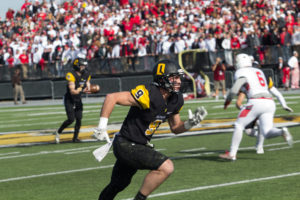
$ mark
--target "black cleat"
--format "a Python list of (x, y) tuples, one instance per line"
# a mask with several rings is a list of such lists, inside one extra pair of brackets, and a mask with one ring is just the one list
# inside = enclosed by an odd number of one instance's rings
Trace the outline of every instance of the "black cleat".
[(74, 141), (72, 142), (76, 143), (80, 143), (82, 141), (77, 138), (72, 140)]

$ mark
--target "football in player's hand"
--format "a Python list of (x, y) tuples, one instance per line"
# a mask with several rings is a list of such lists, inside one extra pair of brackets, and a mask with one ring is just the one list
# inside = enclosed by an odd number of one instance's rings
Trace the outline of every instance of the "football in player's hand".
[(90, 92), (93, 93), (98, 93), (100, 90), (100, 86), (96, 84), (91, 84), (90, 87)]

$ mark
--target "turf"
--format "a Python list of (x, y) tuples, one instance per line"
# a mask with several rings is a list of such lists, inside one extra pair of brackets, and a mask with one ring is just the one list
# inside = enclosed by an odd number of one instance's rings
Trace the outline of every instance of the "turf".
[[(278, 200), (294, 200), (299, 199), (300, 193), (300, 163), (299, 126), (295, 125), (289, 128), (293, 136), (296, 144), (290, 149), (281, 137), (265, 141), (265, 154), (257, 155), (254, 149), (255, 139), (244, 135), (236, 162), (226, 162), (218, 158), (219, 154), (229, 148), (232, 133), (225, 130), (217, 134), (177, 137), (167, 137), (153, 139), (155, 148), (167, 155), (174, 161), (175, 171), (166, 182), (157, 189), (149, 199), (173, 200), (189, 199), (194, 200), (202, 199), (207, 200), (253, 200), (267, 199)], [(40, 145), (25, 147), (0, 148), (0, 199), (11, 200), (25, 199), (36, 200), (86, 200), (97, 199), (100, 192), (109, 181), (113, 163), (115, 159), (112, 153), (108, 154), (101, 163), (96, 162), (92, 154), (93, 150), (105, 143), (104, 142), (70, 143)], [(0, 133), (7, 132), (52, 129), (56, 129), (65, 117), (63, 105), (50, 106), (32, 106), (1, 108), (0, 119)], [(223, 101), (211, 101), (207, 99), (193, 101), (187, 101), (182, 111), (182, 119), (186, 119), (187, 108), (195, 109), (199, 105), (205, 106), (209, 113), (207, 120), (215, 119), (218, 123), (230, 118), (235, 118), (238, 112), (232, 105), (225, 112), (222, 107)], [(84, 111), (83, 125), (97, 126), (101, 104), (85, 104)], [(147, 171), (139, 171), (134, 177), (130, 186), (118, 195), (115, 199), (125, 199), (132, 198), (138, 190)], [(295, 95), (287, 97), (288, 104), (294, 109), (295, 113), (288, 113), (277, 106), (276, 116), (292, 120), (300, 115), (299, 97)], [(117, 106), (113, 112), (109, 123), (121, 123), (129, 108)]]

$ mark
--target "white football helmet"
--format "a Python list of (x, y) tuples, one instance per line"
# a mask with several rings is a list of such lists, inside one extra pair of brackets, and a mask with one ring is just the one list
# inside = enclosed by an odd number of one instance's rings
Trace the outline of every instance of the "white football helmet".
[(236, 57), (236, 63), (235, 65), (237, 70), (241, 68), (250, 67), (252, 67), (252, 61), (250, 56), (246, 54), (241, 53), (243, 54), (238, 54)]

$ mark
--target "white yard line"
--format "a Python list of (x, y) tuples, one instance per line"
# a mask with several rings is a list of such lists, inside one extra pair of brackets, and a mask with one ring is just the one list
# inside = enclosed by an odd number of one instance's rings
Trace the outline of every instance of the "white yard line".
[(102, 145), (102, 142), (101, 145), (97, 145), (86, 147), (75, 148), (69, 149), (60, 150), (48, 151), (42, 151), (35, 153), (31, 153), (15, 155), (10, 155), (2, 156), (1, 155), (0, 160), (4, 159), (8, 159), (24, 157), (38, 156), (47, 154), (51, 154), (64, 153), (78, 151), (82, 151), (90, 149), (95, 149)]
[(16, 181), (20, 180), (36, 178), (41, 177), (57, 175), (66, 174), (74, 173), (79, 172), (95, 170), (100, 169), (111, 168), (114, 166), (112, 165), (107, 165), (105, 166), (95, 167), (79, 169), (71, 170), (56, 172), (45, 173), (41, 174), (26, 176), (17, 177), (4, 179), (0, 179), (0, 183), (7, 182)]
[[(224, 105), (215, 105), (217, 106), (212, 106), (213, 109), (219, 109), (224, 107)], [(289, 105), (298, 104), (299, 102), (294, 101), (290, 101), (286, 103)], [(233, 103), (228, 106), (229, 107), (235, 107), (235, 103)], [(277, 105), (279, 109), (281, 104), (277, 102), (276, 103), (276, 107)]]
[[(204, 186), (197, 187), (184, 189), (179, 190), (175, 190), (167, 192), (159, 193), (148, 196), (148, 198), (152, 198), (170, 195), (182, 193), (197, 191), (217, 188), (230, 186), (235, 185), (245, 184), (249, 183), (265, 181), (283, 178), (295, 176), (299, 176), (300, 174), (300, 172), (296, 172), (294, 173), (285, 174), (279, 175), (266, 177), (251, 179), (242, 180), (240, 181), (230, 182), (219, 184)], [(124, 200), (130, 200), (133, 198), (129, 198), (127, 199), (121, 199)]]
[(180, 152), (184, 152), (182, 153), (188, 152), (192, 152), (201, 150), (205, 150), (207, 148), (203, 147), (199, 147), (201, 148), (188, 149), (179, 151)]
[(7, 153), (0, 153), (0, 156), (5, 156), (13, 154), (19, 154), (21, 152), (9, 152)]
[(65, 155), (69, 155), (83, 153), (88, 153), (92, 150), (83, 150), (79, 151), (69, 152), (64, 153)]
[(276, 151), (284, 149), (290, 149), (292, 147), (288, 146), (287, 147), (283, 147), (279, 148), (268, 149), (267, 151)]

